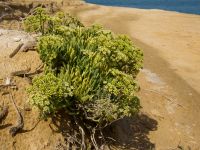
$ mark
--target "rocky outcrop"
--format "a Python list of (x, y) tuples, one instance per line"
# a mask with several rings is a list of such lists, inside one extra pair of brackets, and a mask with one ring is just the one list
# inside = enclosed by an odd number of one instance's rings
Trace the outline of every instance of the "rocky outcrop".
[(48, 8), (51, 13), (58, 11), (63, 4), (63, 0), (62, 2), (52, 1), (25, 1), (21, 2), (17, 0), (15, 1), (1, 1), (0, 4), (0, 22), (4, 20), (21, 20), (25, 17), (30, 13), (31, 13), (33, 9), (40, 6), (43, 7)]

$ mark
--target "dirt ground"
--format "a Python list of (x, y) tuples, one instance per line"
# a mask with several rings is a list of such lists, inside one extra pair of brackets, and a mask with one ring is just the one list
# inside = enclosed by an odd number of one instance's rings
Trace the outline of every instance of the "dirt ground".
[[(189, 149), (196, 150), (200, 149), (200, 101), (200, 77), (200, 56), (200, 45), (199, 41), (200, 37), (200, 16), (196, 15), (190, 15), (172, 12), (153, 10), (132, 9), (126, 8), (108, 7), (84, 4), (76, 6), (69, 6), (65, 4), (63, 10), (71, 13), (78, 17), (84, 24), (89, 25), (96, 23), (100, 24), (116, 33), (127, 34), (132, 38), (134, 43), (143, 49), (145, 58), (144, 69), (139, 73), (138, 80), (142, 90), (138, 94), (141, 100), (142, 109), (140, 115), (135, 118), (127, 118), (118, 121), (112, 125), (112, 134), (110, 128), (106, 131), (112, 139), (111, 149), (132, 149), (145, 150), (154, 149), (158, 150)], [(12, 149), (21, 150), (62, 150), (63, 137), (60, 130), (55, 127), (50, 120), (44, 121), (38, 121), (38, 114), (37, 110), (25, 111), (25, 107), (27, 107), (27, 99), (26, 88), (30, 85), (25, 78), (13, 77), (11, 81), (18, 86), (18, 90), (12, 90), (13, 95), (25, 118), (25, 125), (24, 130), (13, 138), (9, 134), (9, 128), (16, 123), (16, 113), (8, 95), (1, 95), (4, 91), (10, 89), (2, 89), (0, 96), (0, 105), (8, 104), (9, 108), (9, 113), (7, 118), (0, 126), (0, 150), (8, 150)], [(30, 36), (23, 32), (9, 31), (0, 30), (0, 53), (0, 72), (1, 84), (3, 84), (12, 71), (31, 68), (30, 72), (34, 71), (41, 63), (37, 52), (33, 51), (17, 53), (13, 58), (7, 57), (16, 47), (20, 42), (24, 41)]]

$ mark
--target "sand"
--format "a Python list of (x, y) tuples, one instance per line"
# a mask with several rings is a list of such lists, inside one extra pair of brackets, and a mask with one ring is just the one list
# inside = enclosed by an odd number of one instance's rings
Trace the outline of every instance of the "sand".
[[(120, 34), (128, 34), (136, 45), (143, 49), (144, 53), (144, 68), (138, 76), (138, 80), (141, 87), (140, 97), (143, 109), (142, 112), (146, 113), (151, 118), (155, 119), (158, 123), (155, 131), (149, 131), (147, 134), (148, 139), (139, 137), (140, 142), (145, 141), (147, 142), (137, 146), (133, 146), (132, 148), (145, 149), (150, 148), (145, 145), (153, 144), (154, 149), (163, 150), (176, 148), (179, 146), (186, 148), (189, 146), (193, 149), (199, 149), (200, 133), (200, 83), (200, 28), (200, 16), (159, 10), (148, 10), (131, 8), (115, 7), (99, 6), (91, 4), (88, 4), (71, 10), (82, 22), (89, 26), (93, 24), (100, 24), (106, 28)], [(126, 143), (128, 140), (123, 136), (130, 134), (130, 130), (127, 132), (126, 126), (120, 126), (118, 137), (121, 141)]]
[[(9, 108), (8, 115), (4, 121), (0, 123), (0, 150), (10, 150), (14, 149), (19, 150), (35, 150), (44, 149), (48, 150), (51, 149), (55, 149), (62, 139), (61, 132), (55, 132), (49, 127), (51, 123), (52, 124), (50, 120), (46, 121), (39, 119), (39, 114), (37, 109), (31, 108), (28, 102), (27, 88), (30, 87), (30, 83), (28, 82), (27, 78), (16, 77), (10, 76), (11, 72), (23, 70), (30, 68), (30, 72), (34, 72), (38, 66), (40, 66), (42, 63), (39, 57), (39, 55), (36, 51), (32, 51), (24, 52), (20, 51), (13, 57), (9, 59), (9, 54), (12, 53), (19, 43), (24, 42), (33, 38), (28, 34), (21, 31), (8, 30), (4, 30), (0, 29), (1, 36), (0, 37), (1, 42), (0, 45), (0, 53), (1, 51), (0, 60), (0, 85), (5, 84), (6, 78), (9, 78), (11, 81), (11, 83), (16, 85), (17, 89), (10, 89), (9, 87), (5, 88), (0, 87), (0, 107), (6, 104)], [(24, 118), (24, 127), (22, 131), (14, 137), (9, 134), (9, 130), (12, 126), (16, 125), (17, 117), (18, 117), (11, 101), (8, 94), (4, 93), (11, 92), (16, 102), (17, 106), (20, 110)], [(30, 108), (32, 109), (26, 112), (25, 108)]]
[(150, 46), (155, 49), (158, 49), (157, 53), (168, 63), (170, 68), (183, 79), (198, 92), (200, 93), (200, 85), (198, 84), (200, 80), (200, 56), (199, 58), (200, 50), (200, 16), (166, 11), (158, 10), (148, 10), (127, 8), (98, 6), (92, 5), (88, 5), (89, 10), (81, 12), (79, 16), (84, 23), (88, 24), (92, 24), (97, 23), (101, 24), (107, 28), (118, 33), (127, 34), (134, 39), (136, 39)]
[[(62, 9), (75, 15), (85, 24), (89, 26), (95, 23), (101, 24), (107, 29), (120, 34), (128, 34), (135, 44), (144, 51), (144, 68), (139, 74), (137, 79), (141, 89), (138, 95), (140, 97), (142, 109), (139, 119), (125, 119), (117, 121), (113, 126), (113, 134), (108, 135), (117, 141), (112, 144), (113, 149), (122, 149), (120, 148), (146, 150), (150, 149), (163, 150), (179, 149), (183, 146), (186, 150), (189, 146), (193, 150), (200, 150), (200, 101), (200, 48), (200, 16), (196, 15), (191, 15), (173, 12), (157, 10), (148, 10), (129, 8), (109, 7), (85, 4), (77, 6), (69, 6), (66, 4)], [(16, 115), (11, 103), (6, 95), (0, 95), (1, 104), (5, 103), (9, 105), (9, 114), (5, 121), (0, 126), (0, 150), (15, 149), (32, 150), (54, 149), (64, 141), (59, 128), (56, 132), (49, 127), (54, 126), (50, 120), (38, 122), (38, 113), (34, 108), (30, 111), (23, 111), (24, 106), (27, 102), (27, 94), (25, 89), (30, 85), (24, 78), (14, 77), (14, 82), (19, 86), (18, 90), (13, 92), (17, 105), (22, 109), (25, 120), (25, 126), (23, 131), (13, 138), (8, 133), (9, 129), (16, 121)], [(41, 62), (36, 51), (30, 51), (26, 53), (20, 52), (10, 60), (7, 53), (13, 50), (16, 46), (17, 42), (12, 42), (13, 36), (9, 37), (4, 40), (2, 35), (0, 46), (1, 55), (0, 62), (0, 77), (4, 79), (6, 73), (20, 68), (29, 66), (33, 71)], [(21, 35), (15, 31), (16, 36)], [(8, 67), (5, 67), (4, 62)]]

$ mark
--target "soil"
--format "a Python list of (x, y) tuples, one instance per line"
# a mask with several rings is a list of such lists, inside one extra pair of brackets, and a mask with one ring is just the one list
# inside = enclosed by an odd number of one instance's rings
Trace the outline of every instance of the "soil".
[[(141, 89), (138, 95), (140, 97), (142, 109), (140, 114), (134, 118), (125, 118), (114, 123), (112, 126), (105, 130), (106, 137), (110, 139), (108, 145), (113, 149), (136, 149), (140, 150), (157, 149), (155, 150), (189, 149), (196, 150), (200, 149), (200, 102), (199, 104), (200, 96), (200, 67), (200, 51), (199, 49), (200, 45), (199, 41), (200, 37), (200, 16), (196, 15), (191, 15), (165, 11), (155, 10), (148, 10), (101, 6), (85, 4), (69, 6), (66, 2), (62, 9), (73, 14), (79, 18), (82, 22), (88, 26), (95, 23), (102, 24), (105, 28), (120, 34), (128, 34), (132, 39), (134, 43), (144, 51), (144, 67), (139, 74), (137, 79)], [(4, 84), (7, 78), (11, 78), (11, 82), (17, 85), (18, 89), (12, 90), (8, 88), (0, 90), (0, 105), (9, 105), (9, 112), (7, 118), (0, 125), (0, 150), (8, 150), (12, 149), (21, 150), (48, 150), (63, 149), (64, 138), (61, 131), (63, 127), (59, 128), (54, 125), (50, 119), (46, 121), (39, 119), (39, 115), (37, 109), (31, 108), (31, 111), (26, 111), (28, 106), (26, 88), (31, 85), (26, 78), (16, 77), (11, 77), (10, 72), (15, 71), (24, 70), (31, 67), (30, 72), (34, 71), (41, 63), (37, 52), (33, 51), (23, 52), (19, 51), (14, 57), (9, 58), (9, 54), (17, 47), (20, 42), (23, 42), (32, 37), (26, 33), (21, 31), (3, 30), (1, 28), (0, 33), (0, 72), (1, 84)], [(9, 136), (9, 128), (17, 122), (17, 115), (10, 100), (7, 95), (1, 95), (6, 91), (11, 91), (18, 106), (23, 114), (25, 123), (24, 129), (14, 137)], [(5, 21), (2, 27), (7, 27)]]

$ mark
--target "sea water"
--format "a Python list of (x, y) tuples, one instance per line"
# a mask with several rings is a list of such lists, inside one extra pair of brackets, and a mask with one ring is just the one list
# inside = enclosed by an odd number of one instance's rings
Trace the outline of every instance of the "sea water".
[(130, 7), (134, 8), (151, 9), (158, 9), (171, 11), (175, 11), (185, 13), (196, 14), (200, 15), (200, 0), (86, 0), (86, 2), (90, 3), (103, 5), (110, 6)]

